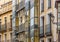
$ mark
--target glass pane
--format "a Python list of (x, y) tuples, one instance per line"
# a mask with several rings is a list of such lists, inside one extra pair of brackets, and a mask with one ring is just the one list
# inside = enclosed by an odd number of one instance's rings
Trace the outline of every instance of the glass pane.
[(40, 18), (40, 26), (43, 26), (43, 20), (44, 19)]
[(40, 34), (42, 34), (44, 30), (43, 31), (43, 26), (40, 26)]
[(30, 30), (30, 36), (33, 37), (34, 35), (34, 29)]
[(30, 26), (34, 25), (34, 18), (30, 20)]
[(52, 7), (51, 6), (51, 0), (48, 0), (48, 8)]
[(40, 18), (40, 34), (42, 34), (44, 30), (43, 31), (44, 23), (43, 25), (44, 21), (43, 18)]
[(45, 10), (44, 9), (44, 0), (41, 0), (41, 11)]
[(34, 6), (30, 11), (30, 19), (34, 17)]
[(25, 3), (29, 1), (30, 0), (25, 0)]
[(60, 12), (58, 12), (58, 19), (60, 19)]
[(34, 42), (34, 37), (32, 37), (31, 40), (31, 42)]
[(58, 12), (60, 12), (60, 2), (58, 5)]
[(50, 16), (48, 15), (46, 15), (46, 24), (50, 24)]

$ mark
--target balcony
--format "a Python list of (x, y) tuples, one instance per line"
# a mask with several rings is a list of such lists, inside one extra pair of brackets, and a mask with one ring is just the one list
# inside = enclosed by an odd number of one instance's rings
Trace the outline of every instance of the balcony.
[(20, 26), (16, 26), (16, 32), (19, 33), (26, 31), (25, 30), (25, 24), (21, 24)]
[(43, 37), (44, 37), (44, 27), (42, 26), (40, 26), (40, 38)]
[(47, 24), (46, 27), (45, 35), (48, 36), (52, 35), (51, 30), (51, 24)]
[(18, 4), (15, 6), (17, 7), (16, 10), (18, 11), (25, 7), (25, 1), (23, 0)]
[(7, 31), (7, 27), (4, 25), (6, 24), (2, 25), (0, 29), (0, 33), (5, 32)]
[(12, 10), (12, 1), (9, 2), (2, 5), (1, 6), (0, 10), (0, 14), (3, 14), (7, 12)]

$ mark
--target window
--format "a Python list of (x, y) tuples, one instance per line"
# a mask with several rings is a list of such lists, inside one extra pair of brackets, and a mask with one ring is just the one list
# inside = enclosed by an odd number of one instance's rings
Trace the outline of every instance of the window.
[(0, 31), (1, 29), (1, 18), (0, 20)]
[(41, 42), (44, 42), (44, 40), (41, 40)]
[(7, 35), (5, 33), (5, 42), (7, 42)]
[(41, 17), (40, 20), (40, 35), (44, 33), (44, 17)]
[(41, 11), (44, 11), (44, 0), (41, 0)]
[(10, 25), (12, 29), (12, 15), (10, 15)]
[(50, 15), (52, 14), (48, 14), (46, 17), (46, 32), (47, 34), (51, 33), (51, 16)]
[(11, 41), (12, 42), (12, 33), (10, 33)]
[(5, 17), (5, 28), (7, 28), (7, 17)]
[(29, 1), (30, 0), (25, 0), (25, 3)]
[(30, 26), (34, 25), (34, 6), (30, 11)]
[(34, 37), (34, 29), (32, 29), (30, 33), (30, 37)]
[(60, 28), (60, 3), (58, 3), (58, 10), (57, 8), (58, 14), (58, 31)]
[(46, 15), (47, 20), (46, 18), (46, 24), (50, 24), (50, 20), (51, 22), (50, 18), (50, 14)]
[(34, 18), (30, 20), (30, 26), (34, 25)]
[(32, 37), (31, 40), (31, 42), (34, 42), (34, 37)]
[(49, 37), (48, 42), (52, 42), (52, 39), (50, 38)]
[(34, 42), (34, 40), (32, 39), (34, 36), (34, 7), (30, 9), (30, 33), (31, 41)]
[(21, 18), (21, 24), (22, 22), (22, 16)]
[(51, 0), (48, 0), (48, 8), (51, 8)]
[(1, 42), (1, 34), (0, 36), (0, 42)]
[(33, 18), (34, 18), (34, 6), (30, 11), (30, 19)]

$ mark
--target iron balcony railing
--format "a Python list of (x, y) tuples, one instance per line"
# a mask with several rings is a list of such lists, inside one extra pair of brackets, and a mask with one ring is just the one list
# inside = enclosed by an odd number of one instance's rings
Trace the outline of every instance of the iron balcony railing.
[(25, 24), (21, 24), (20, 26), (16, 26), (16, 32), (21, 32), (25, 31)]
[(2, 26), (1, 24), (0, 32), (5, 32), (7, 29), (7, 27), (4, 23)]
[(45, 35), (47, 36), (51, 35), (51, 24), (48, 24), (44, 27), (46, 28), (45, 31)]
[(44, 35), (44, 27), (42, 26), (40, 26), (40, 37), (43, 37)]
[(16, 10), (18, 11), (25, 7), (25, 1), (23, 0), (21, 2), (16, 5)]
[(6, 13), (7, 12), (11, 10), (12, 10), (12, 1), (9, 2), (2, 5), (1, 6), (0, 10), (0, 14)]

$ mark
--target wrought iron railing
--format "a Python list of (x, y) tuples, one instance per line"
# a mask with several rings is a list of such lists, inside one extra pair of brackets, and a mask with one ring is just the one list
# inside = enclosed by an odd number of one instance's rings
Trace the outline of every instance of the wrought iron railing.
[(46, 36), (47, 35), (51, 35), (51, 31), (52, 33), (51, 28), (51, 24), (48, 24), (44, 27), (46, 28), (45, 31)]
[(0, 12), (0, 14), (6, 13), (7, 12), (11, 10), (12, 10), (12, 1), (9, 2), (5, 4), (1, 5)]

